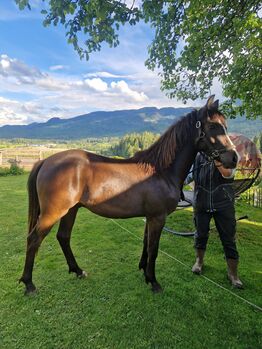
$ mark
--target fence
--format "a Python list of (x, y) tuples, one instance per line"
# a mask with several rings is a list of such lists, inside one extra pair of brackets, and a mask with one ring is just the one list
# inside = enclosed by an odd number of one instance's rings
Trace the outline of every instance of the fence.
[(36, 161), (41, 160), (51, 155), (60, 151), (65, 150), (65, 149), (52, 148), (44, 147), (35, 147), (37, 148), (29, 147), (22, 147), (20, 148), (16, 148), (0, 149), (0, 167), (9, 167), (11, 163), (15, 163), (26, 170), (30, 170), (33, 166)]
[(262, 206), (262, 188), (251, 188), (249, 189), (241, 195), (245, 202), (252, 206), (261, 208)]

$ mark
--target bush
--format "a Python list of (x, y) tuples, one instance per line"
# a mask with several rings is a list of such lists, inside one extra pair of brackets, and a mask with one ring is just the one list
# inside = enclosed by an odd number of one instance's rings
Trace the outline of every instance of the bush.
[(15, 176), (16, 175), (20, 175), (24, 173), (24, 172), (23, 168), (21, 168), (15, 163), (11, 163), (10, 168), (0, 168), (0, 176), (6, 176), (11, 175)]
[(20, 175), (24, 173), (24, 172), (23, 168), (19, 167), (16, 163), (12, 163), (9, 170), (10, 175)]

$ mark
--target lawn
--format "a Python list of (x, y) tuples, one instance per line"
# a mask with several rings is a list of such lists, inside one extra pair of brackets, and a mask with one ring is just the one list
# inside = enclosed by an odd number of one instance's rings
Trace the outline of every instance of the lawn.
[[(55, 237), (55, 227), (43, 243), (37, 256), (34, 273), (34, 281), (39, 290), (36, 295), (29, 297), (24, 296), (23, 284), (17, 284), (22, 272), (25, 254), (27, 215), (26, 175), (0, 178), (0, 312), (0, 349), (26, 348), (39, 349), (85, 349), (90, 348), (131, 349), (135, 348), (152, 349), (188, 348), (193, 349), (233, 348), (254, 349), (262, 348), (262, 312), (248, 304), (237, 295), (262, 308), (262, 219), (261, 210), (237, 204), (237, 217), (247, 214), (250, 219), (238, 222), (237, 239), (241, 258), (240, 265), (240, 274), (245, 286), (245, 290), (232, 290), (226, 278), (225, 265), (220, 242), (215, 231), (211, 232), (206, 259), (205, 275), (208, 279), (193, 275), (190, 269), (194, 259), (193, 240), (189, 238), (178, 237), (164, 232), (162, 236), (156, 270), (158, 279), (164, 289), (163, 293), (154, 295), (138, 270), (138, 264), (142, 248), (143, 220), (140, 218), (116, 221), (99, 217), (83, 209), (79, 212), (72, 236), (72, 247), (80, 266), (88, 272), (89, 277), (80, 280), (68, 273), (66, 262)], [(182, 210), (169, 217), (167, 225), (178, 230), (192, 229), (192, 211)], [(225, 288), (224, 290), (208, 280), (209, 278)]]

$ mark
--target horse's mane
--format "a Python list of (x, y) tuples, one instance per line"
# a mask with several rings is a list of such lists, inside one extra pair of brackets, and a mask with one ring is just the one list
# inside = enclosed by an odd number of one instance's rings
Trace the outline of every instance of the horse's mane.
[(150, 167), (154, 169), (154, 171), (159, 172), (168, 167), (174, 160), (177, 152), (187, 143), (189, 139), (192, 139), (196, 121), (197, 111), (193, 109), (193, 111), (180, 119), (170, 126), (164, 134), (146, 150), (139, 151), (134, 155), (132, 159), (136, 162), (140, 163), (146, 167)]

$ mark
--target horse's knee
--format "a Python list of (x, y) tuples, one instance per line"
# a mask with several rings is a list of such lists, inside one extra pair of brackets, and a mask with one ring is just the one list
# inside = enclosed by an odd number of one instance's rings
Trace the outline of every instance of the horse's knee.
[(61, 243), (65, 242), (69, 240), (69, 237), (64, 235), (65, 234), (61, 231), (58, 231), (56, 235), (57, 240)]
[(39, 241), (39, 236), (38, 232), (36, 228), (35, 227), (29, 235), (28, 233), (27, 239), (28, 245), (30, 245), (36, 243), (37, 243), (38, 239)]

